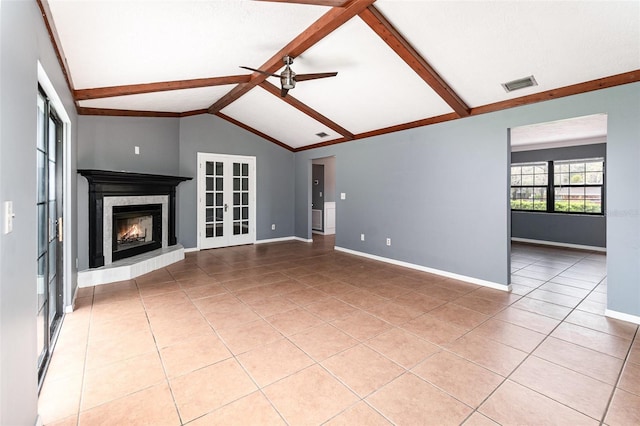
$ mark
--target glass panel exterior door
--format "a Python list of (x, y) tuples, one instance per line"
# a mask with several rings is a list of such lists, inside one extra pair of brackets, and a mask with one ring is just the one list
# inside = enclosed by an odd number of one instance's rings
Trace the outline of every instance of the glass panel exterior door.
[(36, 201), (38, 237), (36, 290), (37, 298), (37, 343), (39, 380), (42, 381), (47, 363), (51, 355), (51, 342), (58, 328), (62, 314), (62, 240), (61, 236), (62, 218), (62, 124), (44, 94), (39, 90), (37, 102), (37, 144), (36, 148), (37, 164), (37, 197)]
[(198, 153), (198, 248), (203, 249), (245, 244), (255, 243), (255, 157), (232, 156), (202, 153)]

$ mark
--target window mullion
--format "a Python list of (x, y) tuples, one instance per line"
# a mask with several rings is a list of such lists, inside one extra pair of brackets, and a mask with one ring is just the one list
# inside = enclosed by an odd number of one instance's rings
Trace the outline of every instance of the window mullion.
[(547, 212), (555, 212), (555, 183), (554, 178), (555, 173), (553, 161), (548, 161), (547, 166), (548, 179), (547, 186)]

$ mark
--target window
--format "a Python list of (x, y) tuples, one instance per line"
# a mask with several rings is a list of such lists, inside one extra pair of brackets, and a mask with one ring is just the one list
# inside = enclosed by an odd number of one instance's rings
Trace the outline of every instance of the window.
[(548, 179), (548, 163), (540, 163), (514, 164), (511, 168), (511, 208), (519, 210), (547, 211)]
[(511, 187), (510, 191), (511, 209), (516, 210), (567, 213), (594, 214), (603, 214), (604, 184), (604, 158), (599, 158), (574, 160), (511, 164)]
[(557, 161), (554, 165), (554, 211), (559, 212), (582, 213), (602, 213), (603, 186), (604, 168), (604, 162), (601, 158), (597, 159), (566, 161)]

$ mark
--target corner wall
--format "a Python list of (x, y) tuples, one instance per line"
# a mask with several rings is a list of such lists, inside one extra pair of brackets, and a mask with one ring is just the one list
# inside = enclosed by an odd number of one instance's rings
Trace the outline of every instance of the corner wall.
[[(36, 157), (35, 153), (36, 135), (36, 104), (38, 85), (38, 61), (40, 61), (71, 119), (70, 161), (67, 165), (75, 175), (76, 130), (77, 122), (74, 103), (59, 66), (41, 15), (35, 1), (2, 1), (0, 12), (0, 130), (0, 201), (13, 201), (15, 216), (13, 233), (0, 235), (0, 425), (34, 425), (37, 418), (37, 383), (36, 262)], [(71, 234), (71, 257), (77, 254), (75, 241), (76, 219), (73, 214), (64, 221)], [(76, 203), (74, 180), (65, 202), (74, 207)], [(71, 278), (75, 287), (75, 268), (71, 267)]]
[[(186, 248), (197, 248), (197, 152), (203, 152), (219, 154), (256, 156), (256, 240), (290, 237), (294, 234), (294, 190), (293, 153), (215, 116), (204, 114), (180, 119), (180, 175), (192, 177), (195, 179), (180, 184), (177, 191), (178, 201), (178, 240)], [(276, 231), (271, 231), (271, 224), (276, 224)]]

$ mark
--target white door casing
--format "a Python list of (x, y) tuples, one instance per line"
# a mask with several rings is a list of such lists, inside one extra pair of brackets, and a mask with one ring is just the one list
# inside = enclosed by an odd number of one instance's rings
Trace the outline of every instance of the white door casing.
[(198, 169), (197, 191), (198, 195), (197, 223), (198, 231), (198, 249), (205, 249), (255, 243), (256, 237), (256, 158), (252, 156), (239, 156), (205, 153), (197, 153)]

